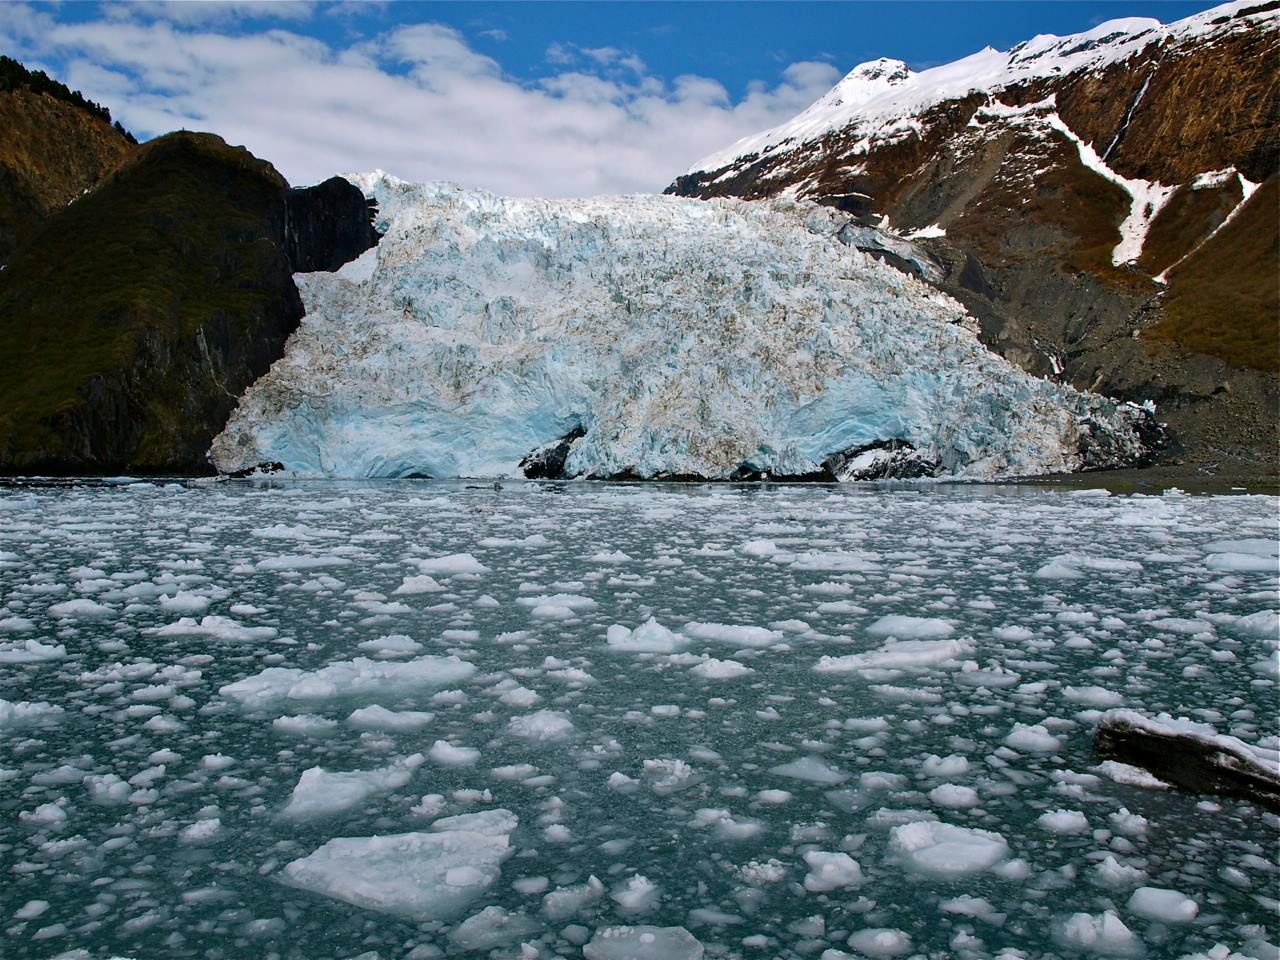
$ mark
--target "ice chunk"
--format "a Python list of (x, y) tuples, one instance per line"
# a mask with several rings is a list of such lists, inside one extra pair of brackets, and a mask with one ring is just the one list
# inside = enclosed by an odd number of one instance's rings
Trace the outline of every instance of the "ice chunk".
[(940, 806), (952, 808), (966, 808), (976, 806), (979, 801), (978, 793), (973, 788), (950, 783), (943, 783), (930, 791), (929, 797), (932, 802)]
[(477, 951), (488, 950), (538, 933), (543, 928), (539, 922), (522, 914), (510, 912), (499, 906), (493, 905), (466, 919), (450, 932), (449, 939), (460, 949), (466, 951)]
[(807, 756), (791, 762), (773, 767), (768, 772), (775, 775), (821, 784), (839, 784), (848, 778), (848, 774), (816, 757)]
[(20, 664), (41, 662), (66, 657), (66, 650), (64, 644), (46, 644), (34, 639), (30, 638), (26, 640), (0, 643), (0, 664)]
[(393, 658), (410, 656), (422, 650), (422, 644), (405, 635), (399, 634), (392, 634), (362, 642), (358, 645), (360, 649), (371, 653), (378, 658)]
[(1006, 738), (1004, 742), (1010, 747), (1016, 750), (1032, 753), (1051, 753), (1061, 749), (1061, 741), (1049, 733), (1042, 724), (1026, 725), (1019, 723), (1015, 723), (1014, 728)]
[(1070, 948), (1103, 956), (1125, 957), (1138, 955), (1141, 951), (1141, 943), (1115, 913), (1108, 910), (1101, 914), (1076, 913), (1067, 918), (1058, 925), (1055, 934), (1060, 943)]
[(1243, 573), (1266, 573), (1275, 574), (1280, 571), (1280, 559), (1273, 555), (1261, 556), (1251, 553), (1242, 553), (1231, 552), (1210, 554), (1204, 561), (1206, 568), (1216, 571)]
[(415, 560), (421, 574), (449, 576), (450, 577), (465, 574), (475, 575), (487, 573), (491, 570), (469, 553), (462, 553), (433, 558)]
[(416, 730), (432, 722), (434, 714), (429, 712), (409, 711), (393, 711), (378, 705), (355, 709), (347, 718), (347, 724), (357, 729), (368, 730), (385, 730), (398, 732)]
[(566, 739), (574, 733), (574, 726), (566, 713), (554, 711), (542, 710), (534, 713), (513, 718), (508, 723), (508, 733), (527, 741), (542, 742), (556, 741)]
[(683, 927), (627, 926), (615, 926), (596, 931), (591, 940), (583, 948), (584, 960), (702, 960), (704, 953), (703, 945)]
[(436, 740), (429, 751), (429, 756), (432, 761), (443, 766), (466, 766), (474, 764), (478, 759), (480, 754), (478, 749), (473, 748), (456, 746), (444, 740)]
[(414, 770), (424, 762), (423, 754), (415, 754), (389, 766), (363, 771), (337, 772), (327, 771), (320, 767), (312, 767), (302, 773), (283, 812), (286, 817), (300, 819), (332, 815), (356, 808), (375, 794), (397, 789), (408, 783)]
[(352, 562), (350, 558), (341, 556), (283, 555), (257, 561), (256, 568), (263, 571), (284, 572), (293, 572), (318, 569), (328, 567), (348, 565)]
[(113, 616), (117, 613), (115, 609), (87, 598), (77, 598), (49, 606), (48, 612), (51, 616), (63, 619), (101, 619)]
[(741, 648), (753, 647), (758, 648), (767, 647), (779, 642), (784, 638), (783, 632), (757, 626), (732, 625), (716, 623), (695, 622), (685, 623), (680, 632), (691, 639), (729, 644)]
[(863, 878), (860, 865), (845, 853), (819, 851), (815, 850), (804, 853), (804, 860), (810, 868), (803, 881), (804, 889), (814, 892), (823, 892), (855, 886), (861, 883)]
[(659, 886), (641, 874), (635, 874), (618, 884), (610, 895), (622, 911), (633, 913), (642, 913), (650, 911), (659, 903)]
[(954, 627), (942, 619), (897, 615), (882, 616), (867, 628), (867, 633), (873, 636), (892, 637), (902, 640), (915, 639), (928, 639), (948, 636), (954, 632)]
[(861, 955), (874, 958), (902, 956), (911, 952), (911, 937), (903, 931), (889, 928), (868, 928), (852, 934), (846, 942)]
[(392, 591), (393, 595), (416, 595), (439, 592), (445, 589), (433, 576), (423, 575), (404, 577), (401, 585)]
[(1098, 686), (1076, 687), (1068, 686), (1063, 689), (1063, 694), (1066, 699), (1091, 707), (1100, 708), (1116, 707), (1123, 699), (1121, 695)]
[(1090, 769), (1109, 778), (1117, 783), (1151, 789), (1169, 789), (1169, 784), (1157, 778), (1144, 769), (1117, 761), (1107, 760)]
[(966, 773), (969, 768), (969, 763), (966, 757), (958, 754), (952, 754), (945, 757), (940, 757), (931, 754), (925, 758), (922, 767), (923, 772), (928, 776), (945, 777), (953, 777)]
[(0, 699), (0, 730), (55, 719), (63, 713), (63, 708), (45, 701), (22, 702)]
[(755, 672), (752, 668), (748, 667), (740, 662), (732, 659), (724, 660), (708, 657), (690, 669), (691, 674), (702, 679), (710, 680), (735, 679)]
[(954, 879), (991, 868), (1008, 855), (1008, 845), (1001, 835), (986, 830), (962, 827), (939, 822), (921, 820), (894, 827), (891, 832), (889, 848), (893, 854), (918, 872), (941, 879)]
[(835, 673), (881, 669), (910, 668), (922, 668), (957, 658), (971, 649), (971, 642), (964, 640), (902, 640), (890, 641), (878, 649), (862, 653), (835, 657), (823, 655), (814, 667), (815, 671)]
[(434, 832), (463, 831), (495, 836), (507, 835), (515, 831), (518, 825), (518, 817), (506, 808), (495, 808), (474, 813), (457, 815), (438, 819), (429, 828)]
[(183, 617), (176, 623), (157, 628), (151, 631), (154, 635), (163, 637), (186, 636), (207, 636), (214, 639), (235, 642), (268, 640), (273, 639), (279, 634), (274, 627), (246, 627), (234, 619), (218, 615), (204, 616), (198, 623), (192, 618)]
[(561, 887), (546, 894), (543, 898), (543, 912), (549, 920), (560, 921), (575, 915), (585, 907), (601, 898), (604, 893), (604, 885), (592, 874), (585, 883), (569, 887)]
[(297, 887), (369, 909), (422, 921), (455, 919), (499, 877), (501, 865), (512, 853), (508, 835), (459, 830), (420, 832), (381, 836), (332, 839), (310, 855), (287, 864), (283, 872), (286, 881)]
[(1199, 911), (1199, 907), (1196, 901), (1175, 890), (1151, 887), (1140, 887), (1130, 896), (1127, 905), (1129, 911), (1145, 919), (1168, 923), (1188, 923), (1195, 919)]
[(333, 663), (316, 671), (306, 671), (295, 668), (270, 667), (258, 674), (221, 687), (219, 693), (250, 709), (260, 709), (286, 702), (313, 702), (351, 698), (391, 697), (404, 695), (420, 689), (447, 685), (469, 678), (475, 671), (474, 665), (457, 657), (426, 656), (402, 663), (376, 661), (364, 658)]
[(272, 723), (273, 729), (284, 734), (303, 737), (323, 737), (331, 735), (336, 731), (338, 724), (336, 720), (310, 714), (277, 717)]
[(1089, 828), (1088, 821), (1084, 814), (1078, 811), (1057, 810), (1044, 812), (1037, 819), (1037, 824), (1043, 829), (1055, 834), (1068, 835), (1083, 833)]
[(633, 630), (616, 624), (609, 627), (607, 633), (607, 642), (610, 647), (621, 650), (633, 652), (648, 652), (671, 653), (683, 648), (687, 641), (684, 637), (678, 636), (652, 618)]

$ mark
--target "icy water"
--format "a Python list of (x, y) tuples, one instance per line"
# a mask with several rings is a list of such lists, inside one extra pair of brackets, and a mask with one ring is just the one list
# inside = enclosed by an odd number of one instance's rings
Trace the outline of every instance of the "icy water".
[(1251, 805), (1136, 785), (1134, 771), (1099, 765), (1090, 737), (1098, 712), (1116, 706), (1193, 718), (1254, 744), (1277, 746), (1277, 501), (1267, 497), (1113, 496), (1025, 488), (937, 487), (898, 490), (509, 484), (506, 489), (398, 481), (392, 484), (122, 485), (0, 489), (0, 956), (265, 957), (664, 957), (846, 957), (1276, 956), (1278, 820)]

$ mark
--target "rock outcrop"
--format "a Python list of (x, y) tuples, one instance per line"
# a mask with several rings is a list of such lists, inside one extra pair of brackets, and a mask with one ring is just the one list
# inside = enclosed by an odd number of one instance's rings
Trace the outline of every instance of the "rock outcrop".
[[(831, 93), (789, 123), (739, 142), (676, 179), (667, 192), (683, 196), (808, 199), (846, 212), (855, 226), (876, 225), (913, 240), (939, 268), (934, 283), (961, 301), (981, 321), (983, 342), (1030, 371), (1135, 402), (1154, 401), (1181, 436), (1194, 463), (1237, 459), (1273, 472), (1280, 436), (1274, 412), (1280, 402), (1280, 300), (1275, 279), (1280, 266), (1280, 221), (1277, 216), (1280, 13), (1275, 3), (1236, 2), (1169, 25), (1141, 19), (1114, 21), (1074, 37), (1038, 37), (1003, 53), (988, 49), (956, 63), (914, 74), (896, 61), (877, 61), (857, 67)], [(881, 258), (925, 275), (887, 248)]]
[(0, 277), (0, 469), (9, 473), (211, 473), (205, 453), (243, 391), (278, 359), (304, 311), (292, 275), (299, 265), (311, 269), (341, 262), (377, 241), (363, 195), (344, 180), (297, 192), (268, 164), (210, 134), (179, 133), (147, 142), (95, 189), (53, 213), (20, 243)]
[(1162, 781), (1192, 792), (1240, 797), (1280, 814), (1280, 768), (1275, 751), (1264, 752), (1250, 746), (1237, 738), (1221, 735), (1208, 725), (1168, 717), (1150, 718), (1129, 710), (1112, 710), (1102, 715), (1095, 730), (1095, 747), (1103, 757), (1144, 769)]

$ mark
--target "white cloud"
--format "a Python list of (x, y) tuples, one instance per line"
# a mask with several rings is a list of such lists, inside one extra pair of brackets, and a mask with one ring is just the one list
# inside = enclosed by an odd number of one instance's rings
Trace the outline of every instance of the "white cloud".
[(142, 137), (178, 128), (211, 130), (271, 161), (293, 183), (313, 183), (336, 172), (381, 168), (407, 179), (447, 179), (508, 194), (561, 196), (660, 190), (694, 161), (744, 136), (786, 120), (827, 91), (840, 75), (830, 64), (808, 62), (789, 65), (775, 82), (757, 81), (736, 103), (717, 80), (690, 75), (670, 81), (649, 74), (637, 57), (614, 47), (584, 49), (564, 44), (565, 68), (533, 84), (507, 76), (497, 61), (474, 50), (458, 30), (432, 22), (400, 27), (375, 38), (336, 48), (283, 28), (234, 35), (206, 22), (185, 25), (171, 18), (107, 17), (83, 23), (57, 23), (39, 10), (9, 4), (0, 27), (18, 58), (63, 64), (60, 73)]
[(310, 0), (113, 0), (102, 4), (103, 15), (110, 19), (140, 18), (166, 20), (186, 25), (203, 25), (249, 19), (306, 20), (314, 14), (316, 4)]

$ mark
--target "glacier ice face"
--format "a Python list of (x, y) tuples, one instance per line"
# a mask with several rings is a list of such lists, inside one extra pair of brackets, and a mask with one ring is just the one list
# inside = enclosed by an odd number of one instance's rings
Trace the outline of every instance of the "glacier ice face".
[(1134, 410), (1028, 375), (984, 348), (962, 306), (922, 283), (843, 244), (838, 235), (847, 218), (832, 210), (788, 201), (700, 201), (654, 196), (561, 200), (511, 199), (441, 183), (411, 184), (380, 173), (353, 178), (380, 206), (381, 244), (339, 271), (296, 276), (308, 312), (281, 360), (246, 392), (209, 455), (227, 473), (275, 461), (297, 474), (346, 477), (493, 477), (518, 475), (525, 455), (569, 435), (564, 474), (591, 477), (797, 475), (816, 472), (833, 455), (889, 441), (906, 443), (945, 474), (983, 476), (1080, 469), (1090, 447), (1119, 462), (1142, 452)]

